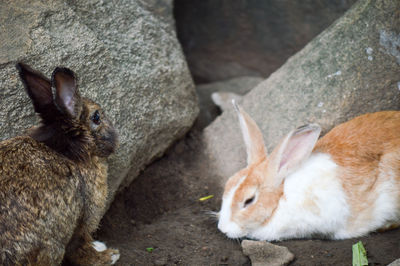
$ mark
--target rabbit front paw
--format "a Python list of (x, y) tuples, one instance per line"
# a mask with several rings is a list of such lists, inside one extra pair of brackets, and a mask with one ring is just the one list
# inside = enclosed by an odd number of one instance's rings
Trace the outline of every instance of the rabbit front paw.
[(97, 255), (98, 259), (103, 263), (106, 265), (109, 264), (109, 265), (113, 265), (117, 262), (120, 257), (120, 254), (118, 250), (114, 249), (108, 249), (106, 245), (102, 242), (98, 241), (93, 241), (92, 244), (93, 248), (98, 252)]
[(111, 254), (111, 264), (113, 265), (117, 262), (120, 257), (120, 255), (119, 250), (113, 249), (108, 249), (110, 254)]

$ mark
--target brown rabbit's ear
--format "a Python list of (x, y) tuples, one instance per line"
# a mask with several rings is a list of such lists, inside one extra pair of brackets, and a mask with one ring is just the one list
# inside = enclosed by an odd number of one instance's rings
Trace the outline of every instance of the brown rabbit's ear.
[(286, 176), (294, 171), (307, 159), (308, 159), (317, 141), (321, 131), (320, 125), (315, 124), (310, 124), (298, 128), (289, 133), (272, 152), (269, 158), (269, 163), (268, 167), (269, 171), (275, 178), (276, 185), (280, 185)]
[(259, 162), (265, 159), (267, 155), (261, 130), (260, 130), (255, 122), (241, 107), (237, 105), (234, 99), (232, 102), (237, 113), (239, 119), (240, 125), (241, 130), (245, 144), (247, 153), (247, 161), (248, 165)]
[(34, 108), (35, 112), (40, 113), (44, 113), (49, 107), (53, 105), (53, 99), (50, 80), (40, 73), (34, 70), (27, 65), (21, 62), (17, 63), (16, 67), (19, 72), (20, 77), (28, 94), (32, 101)]
[(81, 98), (77, 88), (77, 80), (73, 71), (67, 68), (62, 68), (58, 67), (53, 71), (52, 78), (52, 84), (55, 89), (55, 104), (60, 111), (65, 114), (69, 116), (74, 118), (80, 115), (81, 109)]

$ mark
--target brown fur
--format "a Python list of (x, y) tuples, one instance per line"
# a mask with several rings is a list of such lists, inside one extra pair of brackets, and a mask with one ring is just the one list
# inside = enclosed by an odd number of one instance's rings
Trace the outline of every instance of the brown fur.
[[(392, 171), (395, 178), (393, 185), (400, 187), (400, 112), (394, 111), (384, 111), (375, 113), (367, 114), (357, 117), (336, 127), (319, 140), (314, 150), (316, 152), (329, 153), (334, 161), (341, 166), (341, 171), (338, 175), (345, 191), (353, 214), (359, 217), (363, 216), (367, 218), (373, 215), (371, 206), (375, 203), (376, 193), (371, 193), (383, 182), (387, 182), (389, 177), (385, 173)], [(356, 228), (359, 224), (348, 221)], [(400, 195), (398, 201), (400, 207)], [(352, 220), (357, 219), (354, 216)]]
[[(30, 130), (28, 135), (20, 136), (0, 142), (0, 265), (59, 265), (64, 257), (72, 263), (79, 265), (107, 265), (111, 263), (111, 255), (119, 253), (115, 250), (109, 249), (103, 252), (96, 252), (91, 245), (92, 239), (91, 234), (95, 231), (104, 212), (107, 193), (107, 166), (104, 159), (113, 152), (117, 144), (117, 137), (113, 126), (104, 116), (99, 106), (89, 99), (81, 98), (75, 84), (76, 78), (71, 70), (58, 68), (53, 72), (53, 83), (59, 93), (66, 82), (73, 81), (74, 105), (71, 113), (62, 98), (53, 100), (50, 83), (44, 76), (20, 63), (18, 68), (28, 94), (32, 100), (35, 110), (42, 117), (42, 124)], [(102, 118), (101, 124), (93, 126), (92, 115), (95, 110), (99, 110)], [(54, 76), (59, 73), (63, 75), (61, 80)]]

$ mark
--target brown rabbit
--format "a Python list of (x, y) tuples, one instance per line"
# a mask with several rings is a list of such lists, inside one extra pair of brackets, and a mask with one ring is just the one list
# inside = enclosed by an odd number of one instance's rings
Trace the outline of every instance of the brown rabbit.
[(65, 255), (65, 260), (75, 265), (112, 265), (119, 259), (119, 250), (109, 249), (101, 242), (93, 241), (91, 234), (95, 231), (105, 210), (107, 191), (107, 166), (105, 160), (116, 148), (118, 140), (116, 132), (112, 124), (105, 116), (99, 105), (89, 99), (79, 96), (75, 74), (67, 68), (56, 68), (52, 75), (51, 81), (25, 64), (18, 63), (17, 68), (26, 90), (32, 101), (35, 110), (41, 118), (41, 124), (29, 130), (28, 134), (0, 142), (0, 265), (60, 265)]

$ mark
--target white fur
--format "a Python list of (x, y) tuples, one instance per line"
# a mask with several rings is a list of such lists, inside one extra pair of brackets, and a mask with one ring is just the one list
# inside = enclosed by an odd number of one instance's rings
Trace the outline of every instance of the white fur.
[[(396, 179), (397, 172), (389, 167), (383, 160), (380, 165), (380, 173), (378, 179), (384, 180), (365, 197), (372, 197), (374, 203), (365, 210), (365, 215), (359, 212), (356, 217), (351, 217), (351, 210), (339, 177), (339, 167), (328, 154), (314, 154), (295, 172), (285, 178), (284, 187), (284, 195), (280, 200), (278, 206), (270, 220), (266, 224), (252, 232), (248, 232), (246, 236), (254, 239), (271, 241), (292, 238), (304, 238), (319, 236), (335, 239), (341, 239), (357, 237), (400, 221), (400, 211), (392, 211), (400, 209), (399, 183)], [(236, 238), (245, 236), (243, 232), (238, 225), (231, 221), (231, 211), (230, 207), (236, 190), (244, 180), (244, 176), (235, 187), (224, 197), (218, 228), (230, 238)]]
[(107, 249), (107, 245), (106, 247), (105, 243), (98, 241), (93, 241), (92, 244), (93, 248), (98, 252), (102, 252), (106, 250)]
[[(98, 241), (93, 241), (92, 244), (93, 248), (98, 252), (102, 252), (107, 250), (107, 247), (105, 243)], [(119, 260), (120, 256), (120, 254), (118, 253), (111, 255), (111, 265), (113, 265)]]
[(284, 185), (284, 195), (281, 199), (275, 212), (268, 223), (257, 230), (250, 232), (249, 237), (260, 240), (278, 240), (290, 238), (295, 238), (310, 237), (314, 235), (322, 235), (334, 237), (346, 228), (346, 222), (350, 215), (350, 211), (346, 200), (346, 196), (340, 183), (336, 176), (338, 167), (327, 154), (312, 154), (310, 158), (294, 173), (286, 177)]
[(373, 200), (373, 204), (363, 212), (359, 214), (352, 224), (349, 225), (349, 230), (348, 234), (343, 236), (343, 238), (349, 235), (354, 236), (352, 237), (363, 235), (369, 232), (395, 224), (399, 224), (400, 220), (400, 196), (399, 189), (400, 185), (397, 178), (398, 172), (398, 162), (400, 159), (400, 152), (395, 152), (393, 153), (389, 153), (382, 156), (378, 169), (379, 172), (378, 177), (378, 184), (375, 189), (371, 191), (369, 195), (365, 196)]
[[(377, 197), (375, 202), (374, 211), (373, 217), (377, 217), (377, 226), (382, 226), (389, 225), (393, 223), (399, 223), (400, 219), (400, 207), (399, 209), (400, 201), (400, 197), (398, 189), (399, 185), (395, 180), (395, 176), (390, 176), (388, 181), (381, 184), (376, 188), (377, 194), (376, 192)], [(397, 209), (397, 212), (392, 211)]]
[(236, 186), (231, 189), (232, 190), (228, 192), (228, 194), (224, 196), (221, 209), (218, 215), (219, 219), (218, 224), (218, 228), (221, 232), (225, 233), (228, 237), (233, 238), (239, 238), (244, 236), (242, 231), (239, 226), (235, 223), (231, 221), (231, 218), (232, 214), (231, 209), (233, 198), (237, 189), (238, 189), (244, 180), (245, 180), (246, 176), (243, 176), (236, 185)]
[(113, 265), (117, 262), (120, 257), (120, 254), (113, 254), (111, 257), (112, 261), (111, 264)]

